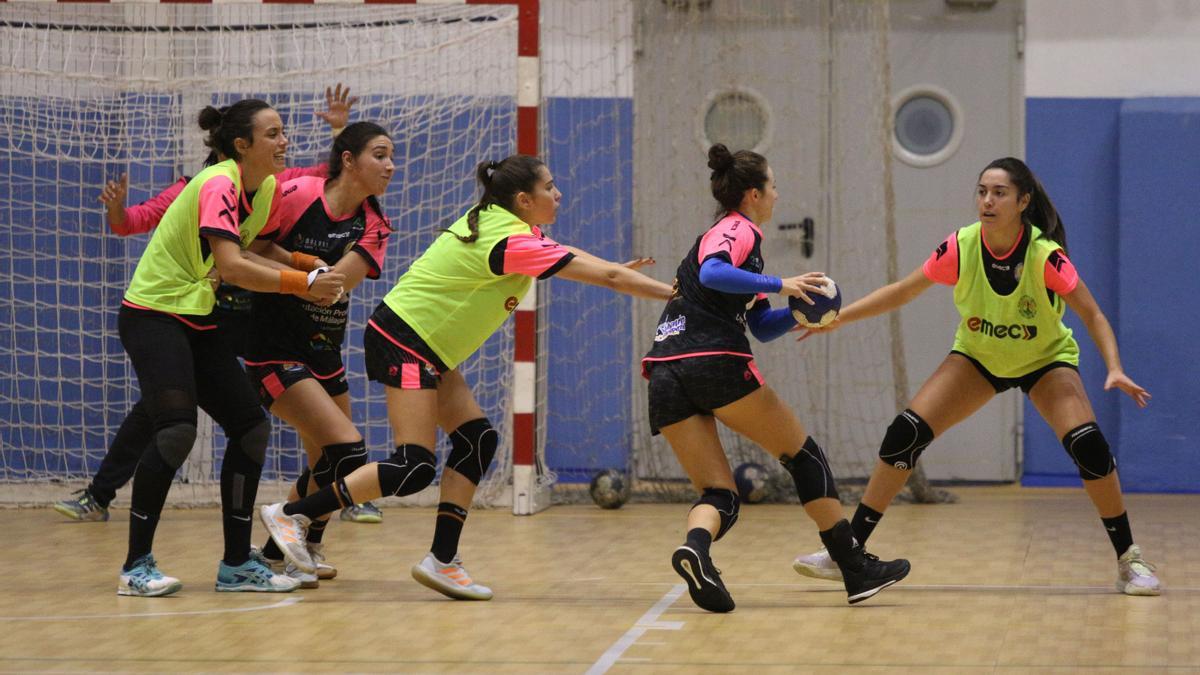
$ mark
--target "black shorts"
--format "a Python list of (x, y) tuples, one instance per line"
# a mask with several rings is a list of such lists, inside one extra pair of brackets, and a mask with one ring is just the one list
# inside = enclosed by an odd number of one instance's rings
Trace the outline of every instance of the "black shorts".
[(368, 379), (394, 388), (407, 389), (436, 390), (440, 383), (442, 374), (449, 369), (415, 331), (385, 304), (381, 303), (372, 315), (364, 332), (365, 363)]
[(1070, 363), (1056, 361), (1024, 375), (1016, 377), (999, 377), (993, 374), (979, 361), (967, 354), (953, 349), (950, 353), (962, 356), (971, 362), (982, 376), (990, 383), (998, 394), (1006, 391), (1015, 387), (1019, 387), (1021, 391), (1027, 394), (1047, 372), (1059, 368), (1068, 368), (1078, 371), (1078, 367)]
[(651, 433), (656, 436), (663, 427), (680, 422), (695, 415), (713, 415), (713, 410), (733, 403), (760, 388), (763, 380), (752, 358), (722, 354), (718, 355), (689, 357), (665, 361), (645, 362), (648, 373), (648, 404)]
[(317, 373), (311, 365), (299, 362), (284, 362), (253, 365), (247, 364), (247, 371), (252, 381), (256, 386), (262, 405), (269, 410), (278, 397), (291, 386), (305, 379), (315, 379), (323, 387), (331, 398), (348, 392), (348, 384), (344, 367), (329, 368), (326, 374)]

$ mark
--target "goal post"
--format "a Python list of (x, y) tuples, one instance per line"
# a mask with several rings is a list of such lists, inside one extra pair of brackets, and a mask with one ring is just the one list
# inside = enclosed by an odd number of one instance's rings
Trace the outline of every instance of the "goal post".
[[(370, 312), (410, 261), (478, 198), (474, 166), (515, 153), (541, 154), (539, 0), (372, 0), (368, 3), (0, 2), (0, 120), (9, 132), (0, 139), (0, 284), (6, 292), (0, 310), (8, 328), (0, 341), (0, 405), (6, 417), (0, 436), (0, 503), (48, 503), (89, 480), (136, 394), (136, 382), (116, 334), (116, 310), (146, 239), (112, 235), (96, 199), (105, 180), (129, 173), (131, 206), (198, 170), (206, 152), (195, 119), (200, 108), (254, 96), (264, 98), (280, 111), (291, 139), (290, 165), (318, 164), (328, 152), (329, 132), (314, 112), (324, 108), (323, 88), (342, 82), (360, 98), (351, 120), (375, 120), (393, 132), (397, 171), (383, 204), (394, 226), (381, 279), (364, 281), (352, 302), (346, 354), (354, 418), (375, 460), (390, 454), (391, 440), (382, 393), (363, 377), (361, 331)], [(510, 322), (460, 369), (503, 439), (494, 465), (478, 491), (476, 503), (532, 514), (550, 502), (538, 455), (538, 296), (531, 293)], [(216, 484), (223, 440), (219, 429), (203, 436), (171, 498), (177, 504), (211, 504), (220, 500)], [(275, 423), (268, 466), (264, 467), (264, 498), (280, 497), (305, 462), (298, 438), (285, 424)], [(436, 503), (436, 485), (409, 502)], [(436, 451), (441, 459), (450, 448), (443, 440)]]

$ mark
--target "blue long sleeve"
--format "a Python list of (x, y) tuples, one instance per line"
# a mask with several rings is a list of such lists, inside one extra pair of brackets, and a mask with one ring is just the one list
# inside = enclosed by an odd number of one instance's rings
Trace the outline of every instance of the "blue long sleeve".
[(760, 342), (769, 342), (782, 336), (798, 324), (788, 307), (773, 309), (764, 300), (754, 306), (746, 315), (747, 325), (752, 335)]
[(702, 284), (711, 289), (727, 293), (778, 293), (782, 287), (782, 280), (778, 277), (752, 273), (735, 267), (725, 260), (717, 257), (712, 257), (704, 261), (700, 269), (699, 279)]

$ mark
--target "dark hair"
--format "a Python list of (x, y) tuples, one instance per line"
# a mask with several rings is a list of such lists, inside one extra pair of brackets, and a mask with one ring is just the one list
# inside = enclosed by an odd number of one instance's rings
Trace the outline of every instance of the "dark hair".
[(481, 162), (476, 168), (476, 179), (484, 189), (479, 201), (468, 213), (467, 218), (470, 235), (465, 237), (451, 232), (456, 238), (465, 243), (472, 243), (478, 239), (478, 215), (480, 211), (492, 205), (498, 205), (512, 211), (515, 198), (520, 192), (532, 192), (539, 178), (539, 169), (544, 166), (544, 162), (538, 158), (530, 155), (516, 154), (497, 162), (489, 161)]
[[(236, 161), (241, 159), (234, 142), (238, 138), (253, 142), (254, 117), (259, 111), (272, 108), (266, 101), (255, 99), (243, 99), (232, 105), (223, 107), (219, 109), (212, 106), (207, 106), (199, 112), (198, 121), (200, 128), (209, 132), (204, 142), (210, 149)], [(210, 153), (209, 159), (215, 159), (214, 155)]]
[(1066, 254), (1067, 244), (1064, 224), (1046, 191), (1036, 176), (1022, 160), (1010, 156), (991, 161), (979, 174), (980, 180), (983, 173), (991, 169), (1001, 169), (1007, 173), (1018, 191), (1018, 199), (1025, 194), (1030, 195), (1030, 202), (1022, 213), (1022, 222), (1029, 225), (1035, 225), (1041, 229), (1044, 238), (1052, 240), (1059, 244)]
[(719, 216), (726, 212), (736, 210), (740, 205), (747, 190), (754, 188), (765, 191), (767, 180), (767, 161), (761, 154), (747, 150), (741, 150), (731, 154), (724, 144), (718, 143), (711, 146), (708, 152), (708, 166), (712, 171), (710, 178), (712, 195), (720, 205), (717, 215)]
[(387, 131), (378, 124), (367, 121), (361, 121), (349, 125), (334, 139), (329, 156), (327, 168), (328, 180), (334, 180), (338, 178), (342, 170), (342, 154), (347, 152), (356, 157), (366, 146), (368, 142), (379, 136), (391, 137)]
[[(355, 157), (365, 148), (369, 141), (379, 136), (391, 137), (382, 126), (372, 122), (362, 121), (348, 125), (334, 138), (327, 164), (327, 180), (332, 181), (338, 179), (342, 171), (342, 154), (348, 151)], [(376, 212), (384, 222), (389, 233), (394, 229), (384, 214), (383, 210), (375, 195), (368, 195), (366, 199), (368, 206)]]

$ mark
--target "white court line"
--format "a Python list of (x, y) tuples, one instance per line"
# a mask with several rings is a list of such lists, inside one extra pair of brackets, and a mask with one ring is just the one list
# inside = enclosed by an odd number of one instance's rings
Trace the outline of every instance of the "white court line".
[(676, 584), (620, 638), (586, 671), (586, 675), (601, 675), (607, 672), (636, 641), (649, 630), (680, 630), (685, 622), (670, 622), (658, 621), (659, 616), (677, 600), (686, 590), (686, 584)]
[(250, 612), (280, 608), (293, 605), (301, 601), (302, 597), (291, 597), (269, 605), (221, 609), (180, 611), (174, 612), (149, 612), (133, 614), (125, 614), (121, 613), (90, 615), (50, 616), (12, 616), (8, 617), (0, 616), (0, 621), (58, 621), (91, 620), (98, 619), (107, 620), (129, 618), (165, 617), (178, 616), (203, 615)]

